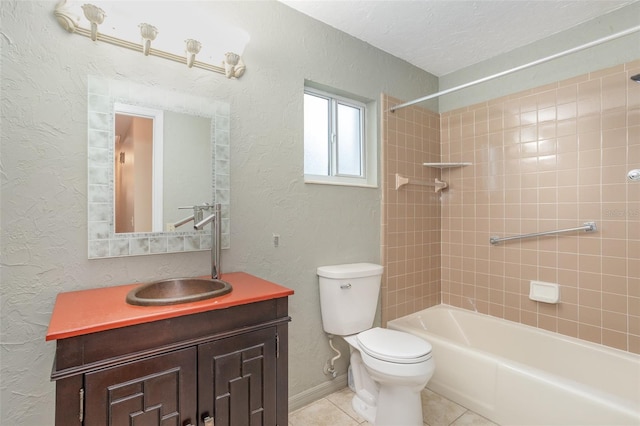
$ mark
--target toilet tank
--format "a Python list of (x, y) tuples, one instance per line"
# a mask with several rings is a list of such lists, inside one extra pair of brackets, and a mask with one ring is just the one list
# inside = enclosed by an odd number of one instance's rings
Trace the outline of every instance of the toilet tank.
[(324, 331), (330, 334), (344, 336), (358, 333), (372, 327), (377, 307), (383, 267), (379, 265), (370, 263), (347, 264), (318, 267), (317, 272), (319, 278), (319, 285), (321, 312)]

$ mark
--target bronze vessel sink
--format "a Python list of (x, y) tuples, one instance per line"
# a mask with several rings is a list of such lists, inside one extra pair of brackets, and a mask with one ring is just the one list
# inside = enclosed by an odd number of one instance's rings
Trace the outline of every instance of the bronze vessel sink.
[(157, 306), (186, 303), (208, 299), (224, 295), (232, 291), (232, 285), (226, 282), (218, 279), (196, 278), (177, 278), (152, 282), (133, 289), (127, 294), (126, 302), (133, 305), (148, 306)]

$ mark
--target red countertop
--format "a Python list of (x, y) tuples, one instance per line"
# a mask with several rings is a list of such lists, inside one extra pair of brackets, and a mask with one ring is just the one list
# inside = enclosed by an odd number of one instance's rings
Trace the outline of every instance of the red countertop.
[(203, 312), (289, 296), (293, 294), (293, 290), (242, 272), (224, 274), (221, 278), (231, 284), (233, 288), (232, 292), (216, 298), (181, 304), (162, 306), (136, 306), (127, 304), (125, 299), (128, 291), (145, 283), (141, 283), (62, 293), (58, 293), (46, 337), (47, 341), (67, 338), (102, 331)]

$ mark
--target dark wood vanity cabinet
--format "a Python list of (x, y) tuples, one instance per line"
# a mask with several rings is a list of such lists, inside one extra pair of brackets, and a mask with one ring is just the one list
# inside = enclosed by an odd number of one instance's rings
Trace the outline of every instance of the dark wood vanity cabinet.
[(56, 426), (82, 425), (87, 426), (224, 426), (287, 426), (287, 358), (287, 330), (289, 319), (287, 312), (287, 298), (282, 298), (147, 323), (58, 340), (52, 378), (56, 383)]
[(135, 425), (181, 425), (182, 420), (196, 419), (197, 411), (197, 369), (195, 348), (188, 348), (138, 361), (84, 374), (84, 407), (83, 424), (88, 426)]
[(249, 335), (238, 336), (198, 346), (199, 379), (198, 384), (198, 404), (201, 415), (209, 415), (214, 412), (215, 425), (249, 425), (254, 426), (279, 424), (286, 426), (286, 421), (278, 423), (276, 414), (277, 398), (277, 337), (274, 328), (254, 332)]

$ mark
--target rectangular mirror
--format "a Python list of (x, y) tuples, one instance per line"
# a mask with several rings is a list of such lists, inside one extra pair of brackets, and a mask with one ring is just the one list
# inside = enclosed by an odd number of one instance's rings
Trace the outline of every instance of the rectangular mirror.
[(211, 117), (204, 117), (172, 111), (138, 107), (117, 102), (114, 106), (115, 120), (115, 138), (114, 142), (115, 156), (115, 193), (114, 197), (115, 233), (144, 232), (173, 232), (178, 221), (189, 214), (183, 207), (194, 205), (194, 200), (199, 200), (197, 204), (211, 203), (211, 184), (213, 177), (211, 133)]
[(229, 248), (229, 107), (227, 103), (129, 82), (90, 76), (88, 82), (88, 258), (97, 258), (207, 250), (211, 247), (211, 230), (195, 231), (191, 222), (174, 229), (174, 223), (193, 213), (180, 208), (206, 203), (222, 203), (222, 248)]

